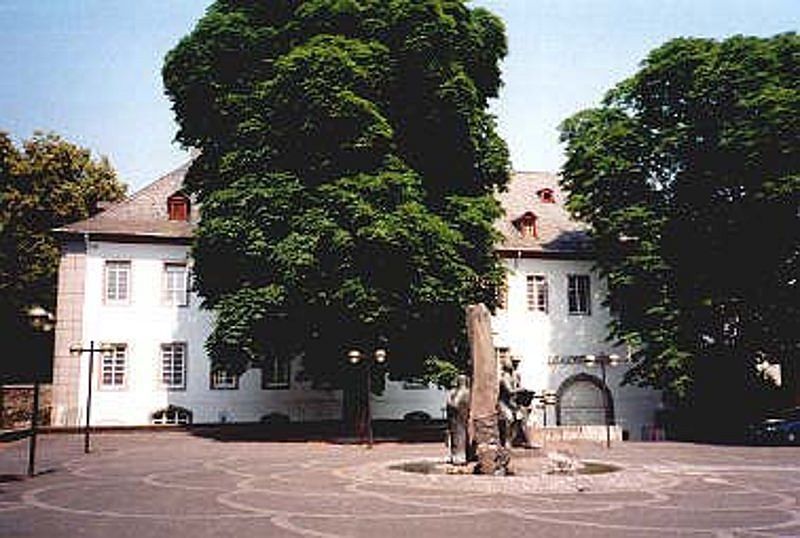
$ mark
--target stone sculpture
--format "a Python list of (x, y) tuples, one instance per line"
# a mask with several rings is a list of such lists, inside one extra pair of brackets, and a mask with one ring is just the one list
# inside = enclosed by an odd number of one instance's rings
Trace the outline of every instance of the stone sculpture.
[(528, 426), (528, 421), (531, 415), (534, 393), (530, 390), (524, 389), (520, 387), (514, 396), (514, 400), (517, 405), (517, 415), (512, 428), (512, 434), (511, 443), (515, 446), (519, 446), (527, 448), (538, 448), (531, 438), (530, 428)]
[(470, 393), (468, 377), (462, 374), (456, 377), (455, 386), (449, 390), (447, 395), (448, 441), (450, 463), (457, 464), (465, 464), (467, 460), (468, 440), (467, 431), (470, 403)]
[(492, 341), (489, 312), (484, 304), (469, 305), (466, 312), (467, 322), (467, 331), (470, 345), (472, 368), (472, 385), (470, 407), (469, 436), (477, 463), (474, 471), (479, 474), (501, 475), (508, 474), (509, 452), (500, 442), (498, 426), (498, 410), (497, 406), (499, 389), (498, 370), (494, 347)]
[(517, 414), (517, 406), (515, 400), (515, 395), (517, 388), (517, 381), (514, 375), (514, 369), (511, 360), (507, 357), (502, 357), (500, 364), (498, 392), (497, 406), (498, 414), (498, 423), (499, 437), (501, 445), (507, 449), (511, 449), (511, 444), (514, 433), (514, 426)]
[(521, 378), (515, 364), (507, 357), (502, 357), (499, 378), (498, 411), (499, 419), (498, 424), (501, 442), (507, 449), (513, 446), (532, 448), (536, 447), (531, 440), (528, 425), (528, 421), (531, 411), (534, 393), (522, 387)]

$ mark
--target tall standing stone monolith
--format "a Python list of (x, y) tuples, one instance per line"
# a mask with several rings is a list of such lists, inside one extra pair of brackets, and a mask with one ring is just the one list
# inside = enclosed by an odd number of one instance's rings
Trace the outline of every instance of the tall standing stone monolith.
[(473, 444), (475, 457), (477, 458), (476, 473), (494, 475), (508, 473), (509, 453), (500, 443), (498, 424), (498, 413), (497, 409), (499, 388), (497, 361), (493, 344), (489, 312), (484, 304), (469, 305), (466, 312), (467, 330), (471, 353), (472, 371), (472, 381), (469, 424), (470, 439)]

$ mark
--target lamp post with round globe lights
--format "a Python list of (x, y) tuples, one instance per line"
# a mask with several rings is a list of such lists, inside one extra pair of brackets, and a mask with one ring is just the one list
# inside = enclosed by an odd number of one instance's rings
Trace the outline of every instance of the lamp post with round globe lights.
[[(601, 369), (601, 378), (604, 391), (610, 391), (607, 385), (606, 376), (606, 368), (610, 366), (614, 367), (620, 364), (620, 357), (616, 354), (608, 355), (585, 355), (584, 361), (587, 366), (592, 366), (599, 365)], [(606, 447), (611, 448), (611, 440), (609, 414), (609, 410), (608, 393), (604, 392), (603, 397), (604, 418), (606, 429)]]
[[(31, 423), (29, 445), (29, 453), (27, 474), (31, 477), (35, 475), (35, 460), (39, 418), (40, 384), (40, 372), (38, 368), (34, 368), (33, 377), (33, 392), (31, 416)], [(27, 312), (27, 316), (31, 326), (36, 332), (43, 334), (52, 331), (55, 324), (55, 319), (52, 313), (37, 305), (31, 308)]]
[(349, 351), (347, 355), (348, 361), (355, 366), (363, 363), (366, 379), (366, 399), (365, 403), (367, 436), (368, 449), (373, 447), (373, 433), (371, 407), (371, 402), (372, 370), (373, 364), (381, 365), (385, 363), (387, 359), (387, 352), (384, 348), (379, 348), (374, 351), (372, 356), (365, 355), (361, 351), (354, 349)]

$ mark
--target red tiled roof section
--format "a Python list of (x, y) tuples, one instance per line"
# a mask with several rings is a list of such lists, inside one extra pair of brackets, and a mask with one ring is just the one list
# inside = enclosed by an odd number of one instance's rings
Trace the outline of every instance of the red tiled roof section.
[[(560, 188), (557, 174), (545, 172), (514, 172), (505, 192), (498, 193), (498, 197), (505, 211), (505, 215), (494, 224), (503, 237), (498, 247), (499, 250), (550, 253), (588, 253), (591, 248), (586, 226), (572, 219), (564, 206), (566, 195)], [(512, 223), (530, 211), (536, 218), (536, 236), (526, 236)], [(551, 189), (554, 200), (550, 202), (541, 199), (539, 193), (545, 189)]]
[(198, 204), (191, 204), (189, 221), (170, 221), (167, 206), (169, 196), (182, 189), (184, 178), (191, 163), (188, 162), (140, 190), (125, 200), (113, 205), (104, 211), (88, 219), (80, 221), (58, 228), (55, 232), (138, 237), (153, 237), (157, 238), (186, 240), (191, 238), (199, 218)]

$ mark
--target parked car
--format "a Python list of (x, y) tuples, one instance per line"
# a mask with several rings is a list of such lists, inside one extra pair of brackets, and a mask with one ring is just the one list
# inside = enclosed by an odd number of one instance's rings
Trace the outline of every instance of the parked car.
[(758, 423), (751, 425), (748, 432), (750, 439), (754, 442), (760, 444), (800, 444), (800, 406), (798, 406), (774, 413)]

